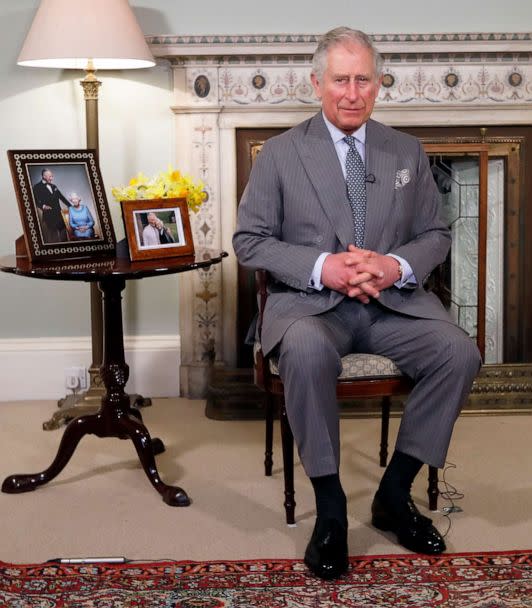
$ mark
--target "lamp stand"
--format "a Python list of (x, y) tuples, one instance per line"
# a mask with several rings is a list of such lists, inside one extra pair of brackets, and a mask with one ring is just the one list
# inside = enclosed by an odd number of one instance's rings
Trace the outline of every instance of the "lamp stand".
[[(101, 293), (96, 283), (92, 282), (90, 286), (91, 314), (91, 343), (92, 361), (89, 370), (89, 388), (85, 393), (73, 394), (66, 396), (58, 401), (59, 410), (54, 413), (50, 420), (43, 423), (43, 430), (51, 430), (59, 428), (62, 424), (80, 415), (91, 414), (99, 410), (101, 404), (101, 400), (105, 393), (105, 388), (100, 374), (100, 370), (103, 360), (103, 306)], [(86, 138), (87, 148), (98, 151), (99, 138), (98, 121), (98, 90), (102, 83), (96, 78), (93, 63), (89, 59), (85, 77), (80, 83), (84, 91), (86, 118)], [(133, 393), (130, 397), (130, 406), (142, 407), (151, 405), (151, 399)]]
[[(100, 369), (103, 359), (103, 314), (102, 295), (96, 283), (90, 283), (91, 316), (91, 341), (92, 361), (89, 370), (90, 381), (88, 390), (83, 397), (83, 402), (97, 400), (98, 407), (105, 392), (102, 379), (100, 375)], [(88, 149), (94, 149), (98, 152), (99, 146), (98, 93), (101, 82), (95, 77), (95, 70), (91, 60), (89, 60), (85, 77), (80, 83), (84, 91), (86, 122), (86, 143)]]

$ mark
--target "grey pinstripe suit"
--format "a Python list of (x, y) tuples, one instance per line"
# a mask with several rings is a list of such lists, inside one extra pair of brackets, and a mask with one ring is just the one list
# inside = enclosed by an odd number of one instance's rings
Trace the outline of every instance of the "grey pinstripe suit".
[[(367, 210), (364, 248), (384, 254), (395, 253), (408, 261), (420, 285), (415, 289), (388, 288), (382, 292), (379, 301), (365, 305), (326, 288), (319, 292), (307, 286), (319, 253), (345, 251), (353, 239), (353, 226), (343, 173), (330, 136), (320, 113), (309, 120), (266, 142), (255, 164), (241, 202), (233, 245), (241, 265), (267, 269), (274, 278), (264, 316), (262, 346), (266, 354), (278, 345), (280, 373), (285, 385), (286, 408), (303, 465), (309, 477), (334, 473), (339, 467), (338, 416), (335, 393), (336, 378), (340, 368), (340, 357), (349, 352), (372, 352), (388, 356), (417, 383), (406, 404), (396, 448), (429, 464), (443, 466), (453, 426), (481, 363), (479, 353), (471, 339), (453, 323), (436, 296), (423, 290), (421, 282), (445, 259), (450, 243), (449, 231), (438, 218), (440, 198), (419, 140), (369, 119), (366, 128), (366, 173), (375, 175), (375, 183), (367, 185)], [(408, 169), (411, 181), (396, 188), (397, 171)]]

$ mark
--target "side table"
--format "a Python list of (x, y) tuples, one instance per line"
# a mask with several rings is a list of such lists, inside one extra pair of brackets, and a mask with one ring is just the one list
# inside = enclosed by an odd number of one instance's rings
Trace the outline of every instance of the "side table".
[(186, 272), (220, 263), (227, 252), (201, 249), (191, 256), (132, 262), (123, 257), (74, 260), (58, 263), (32, 263), (26, 258), (7, 256), (0, 258), (0, 271), (27, 277), (50, 280), (96, 282), (103, 296), (103, 359), (101, 375), (106, 390), (98, 412), (77, 417), (67, 425), (58, 448), (55, 458), (49, 467), (39, 473), (10, 475), (3, 482), (1, 489), (6, 493), (19, 493), (31, 491), (55, 478), (68, 463), (82, 437), (87, 434), (93, 434), (99, 437), (113, 437), (132, 440), (143, 468), (151, 484), (161, 495), (165, 503), (171, 506), (188, 506), (191, 500), (182, 488), (165, 484), (161, 479), (157, 470), (154, 454), (164, 451), (164, 445), (158, 439), (153, 442), (138, 410), (130, 406), (130, 398), (124, 391), (129, 375), (129, 368), (125, 361), (124, 352), (121, 295), (127, 280), (137, 280), (147, 277)]

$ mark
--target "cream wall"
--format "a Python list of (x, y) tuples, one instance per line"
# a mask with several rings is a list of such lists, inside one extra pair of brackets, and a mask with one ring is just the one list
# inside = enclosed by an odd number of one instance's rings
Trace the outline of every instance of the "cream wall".
[[(145, 34), (172, 34), (319, 33), (342, 22), (375, 33), (400, 32), (406, 33), (483, 31), (528, 31), (532, 29), (532, 3), (519, 0), (448, 1), (444, 4), (419, 0), (356, 2), (352, 0), (333, 0), (311, 9), (307, 0), (258, 2), (239, 0), (184, 3), (173, 0), (130, 0)], [(84, 110), (79, 74), (68, 71), (23, 68), (16, 66), (16, 58), (37, 6), (38, 0), (0, 0), (0, 37), (3, 51), (0, 55), (0, 200), (3, 221), (0, 225), (0, 254), (13, 252), (14, 241), (22, 232), (5, 150), (15, 148), (75, 148), (85, 146)], [(171, 71), (166, 61), (160, 61), (154, 69), (126, 72), (101, 72), (100, 115), (100, 162), (117, 233), (121, 239), (123, 231), (117, 205), (110, 196), (110, 187), (123, 182), (139, 170), (153, 174), (172, 161), (175, 147), (172, 115), (168, 107), (173, 104)], [(30, 280), (0, 273), (1, 307), (0, 340), (26, 338), (87, 336), (89, 332), (89, 288), (82, 284)], [(178, 335), (178, 278), (162, 277), (128, 284), (124, 303), (125, 331), (131, 335)]]
[(347, 25), (373, 33), (485, 32), (519, 32), (532, 30), (532, 6), (528, 0), (448, 0), (444, 2), (432, 0), (365, 0), (330, 0), (325, 2), (302, 0), (270, 0), (258, 2), (251, 0), (228, 0), (217, 2), (212, 0), (186, 3), (176, 0), (129, 0), (134, 7), (146, 34), (239, 34), (262, 33), (319, 33), (338, 25)]

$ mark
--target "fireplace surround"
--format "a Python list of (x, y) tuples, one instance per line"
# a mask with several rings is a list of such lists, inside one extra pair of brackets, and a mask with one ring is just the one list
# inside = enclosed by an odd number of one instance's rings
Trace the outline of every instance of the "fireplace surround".
[[(271, 35), (205, 36), (153, 36), (148, 38), (153, 55), (171, 64), (174, 87), (173, 106), (177, 166), (203, 180), (209, 199), (192, 219), (195, 240), (198, 246), (220, 247), (231, 253), (222, 266), (195, 273), (193, 280), (180, 281), (181, 393), (190, 397), (205, 396), (213, 368), (235, 368), (237, 341), (236, 321), (238, 313), (237, 282), (238, 266), (230, 243), (236, 222), (237, 198), (237, 134), (240, 129), (288, 128), (313, 115), (320, 108), (310, 82), (310, 61), (319, 36), (313, 35)], [(374, 35), (374, 41), (384, 57), (384, 77), (374, 114), (376, 119), (392, 126), (404, 128), (432, 128), (443, 134), (446, 128), (467, 128), (471, 140), (516, 144), (523, 160), (528, 140), (512, 135), (513, 139), (501, 135), (501, 127), (526, 128), (532, 123), (532, 36), (528, 33)], [(532, 360), (530, 323), (525, 317), (525, 304), (532, 291), (529, 282), (521, 281), (515, 305), (522, 309), (517, 315), (519, 327), (515, 331), (525, 334), (509, 360), (485, 367), (472, 399), (478, 407), (498, 403), (510, 410), (528, 408), (532, 400), (532, 372), (528, 362)], [(532, 224), (523, 193), (517, 195), (517, 225), (523, 227)], [(519, 179), (522, 190), (530, 192), (530, 181), (522, 170)], [(526, 248), (522, 227), (514, 237), (521, 249)], [(500, 289), (511, 288), (508, 275), (502, 274)], [(523, 250), (518, 257), (522, 266), (511, 270), (520, 273), (528, 251)]]

